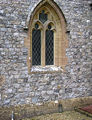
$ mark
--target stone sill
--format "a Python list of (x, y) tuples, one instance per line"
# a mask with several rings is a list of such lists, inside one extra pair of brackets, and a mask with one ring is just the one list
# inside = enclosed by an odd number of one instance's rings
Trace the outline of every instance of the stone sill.
[(53, 65), (49, 65), (44, 67), (40, 66), (33, 66), (31, 69), (31, 73), (33, 74), (38, 73), (42, 73), (43, 74), (50, 73), (61, 72), (65, 71), (60, 67), (58, 67)]

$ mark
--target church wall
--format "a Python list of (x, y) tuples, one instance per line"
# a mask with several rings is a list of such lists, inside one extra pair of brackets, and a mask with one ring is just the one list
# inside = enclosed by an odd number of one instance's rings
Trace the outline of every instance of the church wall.
[(28, 49), (25, 45), (25, 41), (28, 35), (26, 30), (24, 30), (29, 12), (32, 10), (33, 6), (37, 4), (38, 0), (0, 0), (0, 105), (7, 105), (30, 104), (36, 104), (49, 101), (53, 101), (61, 99), (66, 99), (70, 98), (83, 97), (92, 96), (92, 61), (92, 27), (92, 20), (91, 22), (92, 17), (91, 13), (92, 11), (90, 6), (91, 2), (91, 0), (55, 0), (61, 9), (65, 17), (67, 25), (67, 35), (69, 43), (69, 45), (67, 49), (66, 50), (66, 54), (68, 59), (68, 63), (65, 68), (66, 69), (62, 72), (57, 72), (45, 74), (40, 73), (33, 74), (29, 74), (28, 70), (27, 59), (28, 53)]

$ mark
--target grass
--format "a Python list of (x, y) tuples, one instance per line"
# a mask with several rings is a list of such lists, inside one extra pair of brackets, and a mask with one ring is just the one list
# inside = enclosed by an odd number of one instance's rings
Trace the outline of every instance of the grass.
[(78, 112), (72, 111), (69, 111), (61, 113), (50, 114), (39, 116), (34, 117), (29, 119), (22, 119), (25, 120), (92, 120), (92, 118)]

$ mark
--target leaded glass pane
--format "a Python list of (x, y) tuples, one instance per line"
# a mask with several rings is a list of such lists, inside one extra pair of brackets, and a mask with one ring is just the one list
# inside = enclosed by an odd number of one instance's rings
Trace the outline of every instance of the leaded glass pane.
[(42, 13), (39, 14), (39, 20), (43, 23), (45, 23), (47, 21), (48, 17), (47, 13), (46, 15), (45, 12), (46, 11), (42, 10)]
[(45, 53), (46, 51), (45, 57), (45, 61), (46, 65), (53, 65), (54, 63), (54, 32), (53, 31), (49, 29), (50, 30), (46, 30), (46, 44), (45, 42), (46, 45), (45, 50), (46, 48)]
[(41, 31), (38, 29), (34, 29), (32, 32), (32, 65), (41, 65)]

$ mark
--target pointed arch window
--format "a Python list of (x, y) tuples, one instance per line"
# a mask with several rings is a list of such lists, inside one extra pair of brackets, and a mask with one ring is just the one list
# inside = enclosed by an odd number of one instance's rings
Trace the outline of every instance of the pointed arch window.
[(41, 67), (43, 68), (48, 66), (49, 67), (53, 66), (58, 67), (62, 67), (63, 69), (66, 65), (67, 64), (66, 49), (68, 47), (68, 43), (66, 33), (66, 25), (64, 17), (58, 6), (52, 1), (45, 0), (41, 2), (34, 10), (31, 17), (29, 27), (29, 37), (27, 43), (29, 52), (28, 53), (28, 62), (29, 70), (29, 72), (31, 67), (31, 71), (33, 67)]
[(38, 16), (39, 16), (39, 18), (35, 20), (35, 22), (34, 26), (32, 30), (32, 65), (37, 66), (35, 65), (40, 65), (44, 66), (49, 65), (54, 65), (54, 33), (53, 26), (54, 26), (56, 25), (52, 24), (53, 22), (48, 20), (48, 15), (44, 9), (42, 9)]

